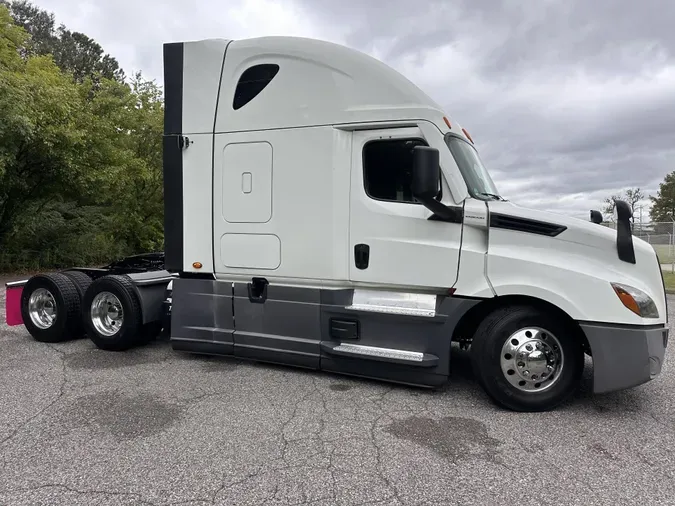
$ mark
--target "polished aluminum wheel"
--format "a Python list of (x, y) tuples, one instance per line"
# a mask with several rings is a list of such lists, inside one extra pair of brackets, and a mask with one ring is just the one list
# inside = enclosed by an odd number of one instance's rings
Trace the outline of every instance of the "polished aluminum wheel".
[(540, 392), (551, 388), (560, 378), (564, 365), (564, 355), (560, 342), (553, 334), (542, 328), (534, 327), (522, 329), (511, 335), (502, 347), (501, 366), (504, 375), (508, 382), (520, 391), (529, 392)]
[(122, 305), (118, 297), (111, 293), (106, 291), (102, 291), (95, 296), (91, 304), (90, 315), (93, 326), (102, 336), (110, 337), (119, 332), (124, 321), (124, 317)]
[(50, 328), (56, 319), (57, 315), (57, 310), (55, 298), (51, 292), (44, 288), (37, 288), (30, 296), (28, 306), (29, 315), (32, 322), (35, 326), (42, 330)]

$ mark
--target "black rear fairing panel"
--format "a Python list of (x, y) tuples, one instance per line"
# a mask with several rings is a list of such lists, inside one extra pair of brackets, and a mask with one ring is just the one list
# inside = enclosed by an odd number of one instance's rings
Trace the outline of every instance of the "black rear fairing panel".
[(164, 124), (163, 154), (164, 202), (164, 214), (165, 268), (170, 271), (181, 271), (183, 267), (183, 172), (182, 145), (183, 73), (184, 47), (183, 43), (166, 43), (164, 47), (164, 99), (165, 103)]

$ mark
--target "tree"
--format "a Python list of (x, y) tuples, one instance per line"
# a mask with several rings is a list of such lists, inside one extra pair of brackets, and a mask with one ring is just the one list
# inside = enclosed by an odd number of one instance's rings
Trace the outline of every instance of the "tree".
[(623, 194), (613, 195), (605, 199), (604, 202), (603, 213), (611, 218), (614, 212), (617, 199), (618, 200), (625, 200), (631, 209), (631, 221), (634, 223), (635, 214), (638, 203), (646, 197), (640, 188), (629, 188), (624, 191)]
[(664, 181), (659, 186), (656, 196), (649, 196), (652, 203), (652, 207), (650, 211), (650, 219), (654, 222), (672, 222), (675, 218), (675, 171), (665, 176)]
[(95, 41), (84, 34), (70, 31), (63, 25), (56, 27), (54, 15), (33, 5), (27, 0), (0, 0), (0, 4), (7, 6), (15, 23), (23, 28), (30, 35), (29, 43), (21, 48), (22, 56), (37, 55), (52, 55), (57, 66), (64, 71), (71, 73), (76, 82), (83, 82), (86, 77), (98, 82), (99, 77), (116, 80), (120, 82), (125, 81), (125, 76), (116, 59), (108, 54), (104, 54), (102, 47)]
[(160, 91), (156, 84), (137, 74), (127, 83), (98, 74), (94, 76), (80, 75), (59, 67), (51, 54), (38, 54), (28, 33), (13, 21), (6, 6), (0, 4), (0, 249), (5, 255), (30, 250), (47, 253), (49, 259), (42, 267), (63, 267), (95, 264), (121, 256), (161, 248), (163, 239), (162, 150), (163, 103)]

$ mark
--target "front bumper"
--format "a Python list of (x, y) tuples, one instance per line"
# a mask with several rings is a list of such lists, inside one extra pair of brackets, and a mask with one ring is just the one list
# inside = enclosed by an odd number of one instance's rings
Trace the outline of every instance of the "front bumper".
[(592, 324), (582, 323), (581, 327), (589, 342), (593, 360), (593, 392), (602, 393), (630, 388), (648, 382), (660, 374), (668, 341), (669, 329), (664, 325), (639, 327), (633, 326), (620, 326), (605, 324)]

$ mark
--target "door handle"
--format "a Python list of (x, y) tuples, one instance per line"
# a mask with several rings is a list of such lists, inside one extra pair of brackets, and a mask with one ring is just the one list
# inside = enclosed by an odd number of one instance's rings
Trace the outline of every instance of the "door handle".
[(358, 244), (354, 246), (354, 251), (355, 265), (358, 269), (363, 270), (367, 268), (369, 264), (369, 245), (365, 244)]

